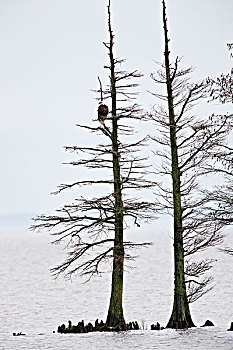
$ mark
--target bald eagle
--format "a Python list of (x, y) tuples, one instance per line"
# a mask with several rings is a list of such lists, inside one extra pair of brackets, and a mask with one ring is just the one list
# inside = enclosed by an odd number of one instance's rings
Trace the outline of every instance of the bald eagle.
[(108, 114), (108, 106), (102, 103), (102, 100), (99, 104), (98, 111), (98, 119), (101, 124), (104, 125), (104, 122)]

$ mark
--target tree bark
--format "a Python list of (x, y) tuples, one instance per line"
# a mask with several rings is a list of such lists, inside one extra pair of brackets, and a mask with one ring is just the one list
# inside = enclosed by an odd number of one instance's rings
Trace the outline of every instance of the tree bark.
[(169, 321), (166, 328), (173, 328), (180, 329), (194, 326), (191, 316), (186, 292), (184, 268), (184, 259), (183, 238), (182, 215), (181, 199), (180, 180), (180, 174), (178, 158), (176, 127), (175, 115), (173, 101), (173, 96), (172, 83), (173, 79), (171, 75), (169, 57), (169, 50), (168, 43), (169, 43), (167, 26), (165, 2), (163, 0), (163, 21), (164, 27), (165, 49), (164, 55), (165, 57), (166, 81), (168, 101), (170, 132), (170, 146), (171, 150), (172, 172), (173, 198), (174, 229), (174, 295), (173, 310)]
[(113, 327), (119, 326), (124, 329), (125, 323), (122, 304), (123, 288), (124, 253), (123, 234), (123, 211), (121, 187), (120, 166), (120, 162), (118, 150), (118, 122), (116, 100), (116, 90), (115, 67), (115, 62), (113, 52), (113, 35), (111, 27), (110, 15), (110, 2), (109, 0), (108, 13), (108, 21), (110, 38), (109, 51), (111, 74), (111, 89), (112, 111), (112, 142), (113, 164), (114, 193), (115, 201), (115, 234), (113, 254), (113, 262), (112, 281), (110, 303), (106, 322), (106, 326)]

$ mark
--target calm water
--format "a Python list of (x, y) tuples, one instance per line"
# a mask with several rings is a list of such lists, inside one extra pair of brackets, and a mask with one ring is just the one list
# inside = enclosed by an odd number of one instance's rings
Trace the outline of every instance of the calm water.
[[(218, 256), (219, 260), (212, 272), (215, 276), (215, 289), (190, 306), (194, 322), (198, 326), (202, 325), (208, 318), (217, 326), (210, 328), (195, 328), (185, 331), (165, 330), (158, 332), (149, 330), (151, 323), (159, 322), (164, 326), (170, 316), (172, 305), (172, 260), (171, 256), (172, 242), (169, 236), (169, 232), (157, 226), (158, 233), (154, 235), (150, 232), (141, 231), (144, 241), (154, 241), (154, 246), (138, 251), (140, 255), (134, 263), (134, 268), (128, 267), (125, 276), (124, 307), (126, 321), (136, 320), (144, 326), (144, 330), (118, 333), (98, 333), (61, 335), (53, 332), (61, 324), (71, 319), (74, 324), (83, 319), (87, 322), (93, 322), (97, 318), (105, 320), (108, 305), (109, 295), (110, 276), (106, 275), (100, 278), (96, 278), (85, 284), (79, 278), (72, 281), (65, 281), (62, 277), (55, 281), (50, 276), (49, 269), (61, 260), (63, 252), (61, 247), (49, 244), (50, 237), (45, 234), (35, 234), (22, 229), (0, 230), (0, 265), (1, 287), (0, 312), (0, 350), (43, 349), (66, 350), (82, 349), (86, 350), (113, 349), (198, 349), (202, 350), (223, 349), (233, 349), (233, 332), (226, 331), (233, 319), (233, 287), (232, 270), (233, 258), (219, 253), (213, 249), (212, 256)], [(12, 332), (24, 332), (27, 336), (13, 337)], [(139, 231), (136, 235), (140, 240)]]

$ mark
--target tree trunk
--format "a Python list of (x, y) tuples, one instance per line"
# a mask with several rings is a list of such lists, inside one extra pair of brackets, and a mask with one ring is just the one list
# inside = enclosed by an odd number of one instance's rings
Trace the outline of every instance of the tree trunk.
[(112, 137), (113, 153), (113, 167), (114, 185), (115, 207), (115, 235), (113, 255), (112, 287), (111, 294), (110, 302), (106, 324), (110, 327), (114, 327), (119, 325), (123, 329), (125, 324), (123, 313), (122, 303), (123, 287), (124, 254), (123, 235), (123, 222), (122, 201), (121, 188), (120, 175), (119, 158), (118, 154), (117, 131), (117, 120), (116, 115), (113, 115), (113, 133)]
[(120, 162), (118, 150), (118, 118), (116, 114), (117, 109), (116, 106), (116, 90), (115, 67), (115, 62), (113, 54), (113, 35), (111, 27), (110, 15), (110, 2), (109, 0), (108, 13), (108, 21), (110, 38), (109, 51), (111, 75), (111, 89), (112, 111), (112, 142), (113, 164), (114, 193), (115, 201), (115, 234), (113, 254), (113, 261), (112, 282), (110, 303), (106, 323), (107, 326), (112, 327), (120, 326), (122, 330), (125, 325), (122, 303), (123, 289), (124, 252), (123, 233), (123, 209), (121, 188), (120, 167)]
[(174, 110), (172, 84), (173, 79), (171, 75), (169, 57), (169, 49), (168, 45), (169, 41), (168, 36), (165, 3), (163, 0), (163, 19), (165, 43), (165, 51), (164, 53), (165, 57), (166, 79), (168, 101), (170, 132), (170, 143), (171, 151), (172, 173), (173, 195), (174, 234), (174, 301), (172, 314), (166, 328), (173, 328), (180, 329), (194, 326), (192, 321), (187, 298), (185, 282), (184, 265), (183, 233), (182, 220), (181, 194), (180, 185), (180, 174), (178, 158), (177, 138), (176, 129), (175, 113)]
[(118, 232), (116, 235), (114, 245), (113, 260), (112, 283), (111, 291), (111, 295), (107, 318), (106, 323), (107, 326), (112, 327), (120, 326), (121, 329), (123, 329), (125, 325), (125, 321), (124, 319), (122, 303), (123, 287), (123, 277), (124, 255), (124, 250), (122, 242), (123, 242), (123, 231), (117, 230)]
[[(194, 325), (191, 316), (188, 302), (186, 292), (184, 269), (184, 259), (183, 240), (182, 217), (181, 203), (180, 192), (180, 177), (179, 170), (177, 167), (176, 157), (173, 156), (172, 159), (173, 163), (172, 170), (173, 190), (174, 220), (174, 296), (173, 309), (172, 314), (166, 328), (174, 328), (179, 329), (193, 327)], [(175, 146), (172, 153), (176, 153), (177, 149)]]

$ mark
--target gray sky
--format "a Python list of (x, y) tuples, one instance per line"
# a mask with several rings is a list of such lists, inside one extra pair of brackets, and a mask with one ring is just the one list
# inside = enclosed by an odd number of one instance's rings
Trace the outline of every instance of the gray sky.
[[(74, 198), (69, 193), (58, 198), (49, 195), (51, 191), (55, 190), (58, 184), (71, 181), (79, 176), (79, 170), (61, 164), (69, 159), (63, 149), (64, 145), (78, 144), (86, 137), (75, 127), (75, 123), (89, 123), (94, 118), (97, 105), (92, 89), (98, 88), (97, 76), (105, 77), (106, 73), (102, 66), (108, 63), (108, 57), (102, 42), (107, 40), (106, 8), (107, 0), (0, 0), (0, 114), (1, 118), (0, 141), (1, 174), (0, 187), (0, 213), (16, 213), (47, 212), (55, 208), (62, 202)], [(184, 56), (184, 65), (197, 67), (193, 77), (199, 79), (229, 71), (232, 64), (225, 44), (233, 41), (233, 0), (167, 0), (168, 22), (172, 56)], [(144, 73), (140, 88), (142, 92), (139, 101), (146, 107), (155, 103), (146, 90), (153, 90), (153, 84), (148, 75), (156, 70), (153, 59), (160, 62), (163, 58), (161, 0), (112, 0), (113, 26), (116, 37), (115, 55), (127, 59), (126, 68), (137, 69)]]

